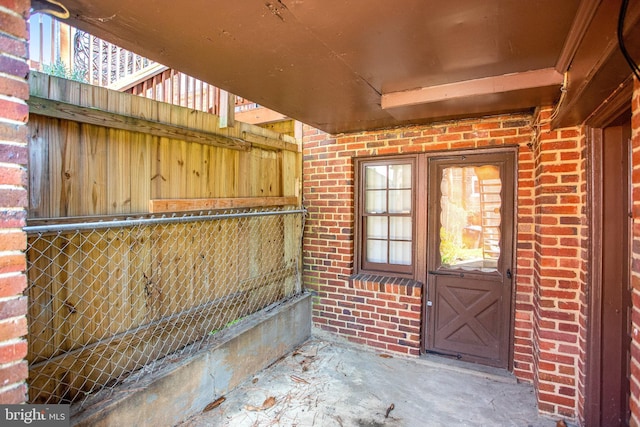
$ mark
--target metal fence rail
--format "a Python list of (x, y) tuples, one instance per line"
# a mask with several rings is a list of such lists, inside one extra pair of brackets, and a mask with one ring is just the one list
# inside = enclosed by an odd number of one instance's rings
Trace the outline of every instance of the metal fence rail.
[(108, 391), (143, 367), (148, 368), (159, 361), (195, 351), (219, 330), (243, 317), (300, 292), (300, 249), (304, 212), (298, 209), (285, 209), (157, 218), (153, 217), (84, 223), (31, 226), (24, 228), (28, 235), (27, 260), (28, 264), (30, 397), (31, 403), (54, 403), (85, 402), (86, 397), (102, 390)]

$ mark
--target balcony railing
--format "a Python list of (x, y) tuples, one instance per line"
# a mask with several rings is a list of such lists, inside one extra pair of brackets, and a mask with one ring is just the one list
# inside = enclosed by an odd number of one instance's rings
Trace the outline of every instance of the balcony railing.
[[(148, 98), (215, 114), (221, 115), (221, 102), (227, 97), (222, 90), (214, 86), (129, 51), (57, 20), (47, 15), (36, 13), (29, 19), (30, 38), (29, 60), (31, 68), (58, 76), (82, 81), (95, 85), (128, 92)], [(258, 109), (260, 105), (240, 97), (235, 97), (235, 112), (245, 112)]]
[[(162, 102), (170, 103), (213, 114), (221, 115), (221, 95), (225, 92), (217, 87), (175, 70), (166, 68), (140, 81), (126, 83), (124, 80), (119, 87), (111, 87), (118, 90), (122, 90)], [(234, 104), (236, 113), (260, 108), (259, 105), (236, 95)]]
[(44, 14), (35, 14), (29, 19), (30, 31), (30, 43), (29, 56), (31, 68), (55, 74), (61, 77), (68, 77), (87, 82), (95, 85), (107, 87), (135, 75), (144, 76), (157, 72), (162, 66), (148, 59), (63, 23)]

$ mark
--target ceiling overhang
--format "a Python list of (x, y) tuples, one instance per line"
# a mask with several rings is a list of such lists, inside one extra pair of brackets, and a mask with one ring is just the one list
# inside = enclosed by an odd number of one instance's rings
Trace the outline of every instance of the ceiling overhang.
[[(526, 99), (534, 105), (543, 105), (553, 102), (559, 94), (564, 77), (553, 68), (545, 69), (495, 76), (415, 89), (406, 91), (383, 93), (381, 99), (381, 107), (389, 112), (395, 119), (403, 121), (414, 119), (473, 116), (488, 111), (498, 112), (523, 109), (521, 100)], [(524, 108), (532, 106), (526, 104)]]
[[(456, 2), (441, 0), (369, 0), (365, 3), (340, 0), (246, 0), (242, 2), (208, 2), (204, 0), (186, 0), (172, 4), (155, 0), (113, 0), (102, 2), (90, 0), (64, 0), (64, 4), (70, 11), (69, 23), (109, 41), (332, 134), (440, 120), (526, 110), (556, 103), (560, 97), (564, 71), (569, 70), (569, 88), (579, 80), (576, 60), (581, 57), (599, 15), (616, 12), (621, 0), (538, 0), (525, 2), (509, 0), (463, 0)], [(575, 113), (585, 101), (568, 92), (558, 124), (571, 123), (583, 116)], [(595, 80), (585, 68), (584, 79)], [(581, 90), (586, 96), (593, 92)]]
[[(573, 126), (585, 123), (594, 113), (602, 109), (609, 98), (628, 84), (632, 71), (621, 52), (618, 40), (618, 29), (621, 0), (584, 0), (583, 15), (580, 28), (571, 32), (575, 41), (572, 48), (566, 49), (564, 54), (568, 78), (565, 98), (559, 106), (552, 122), (554, 128)], [(622, 33), (625, 45), (634, 58), (640, 58), (640, 2), (629, 2)]]

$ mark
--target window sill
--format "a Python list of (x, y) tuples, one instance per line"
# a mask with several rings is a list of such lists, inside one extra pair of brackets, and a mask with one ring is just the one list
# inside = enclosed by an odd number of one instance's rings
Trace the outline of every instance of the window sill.
[(349, 284), (351, 288), (370, 291), (393, 294), (397, 295), (418, 296), (422, 296), (422, 283), (411, 279), (368, 274), (355, 274), (349, 277)]

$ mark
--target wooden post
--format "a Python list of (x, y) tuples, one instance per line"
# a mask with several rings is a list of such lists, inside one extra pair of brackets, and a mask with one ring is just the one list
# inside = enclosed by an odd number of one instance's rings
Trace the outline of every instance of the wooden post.
[(233, 127), (235, 122), (234, 116), (235, 112), (235, 95), (231, 94), (224, 90), (220, 90), (220, 107), (219, 105), (220, 113), (220, 128)]
[(73, 50), (73, 37), (72, 28), (68, 25), (60, 22), (59, 27), (60, 53), (60, 58), (68, 70), (72, 70), (74, 65)]
[(294, 137), (295, 137), (297, 141), (301, 142), (303, 137), (303, 123), (299, 121), (296, 120), (294, 124)]

